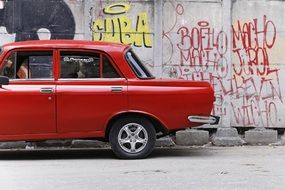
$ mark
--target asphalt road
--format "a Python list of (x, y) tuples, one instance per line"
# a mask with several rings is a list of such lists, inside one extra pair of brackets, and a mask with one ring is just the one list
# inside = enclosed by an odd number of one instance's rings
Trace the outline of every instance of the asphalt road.
[(188, 147), (168, 149), (156, 149), (152, 155), (147, 159), (139, 160), (120, 160), (115, 158), (110, 149), (72, 150), (41, 150), (19, 151), (0, 151), (0, 190), (93, 190), (102, 189), (107, 190), (120, 189), (124, 190), (145, 189), (149, 190), (154, 189), (170, 190), (217, 189), (255, 189), (262, 190), (285, 189), (285, 147), (260, 146), (254, 147)]

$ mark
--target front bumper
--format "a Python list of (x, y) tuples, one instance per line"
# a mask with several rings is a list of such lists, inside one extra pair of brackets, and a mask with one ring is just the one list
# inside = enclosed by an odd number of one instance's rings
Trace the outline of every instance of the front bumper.
[(200, 123), (213, 125), (217, 125), (219, 122), (220, 118), (219, 116), (215, 116), (211, 115), (209, 116), (188, 116), (188, 120), (191, 122)]

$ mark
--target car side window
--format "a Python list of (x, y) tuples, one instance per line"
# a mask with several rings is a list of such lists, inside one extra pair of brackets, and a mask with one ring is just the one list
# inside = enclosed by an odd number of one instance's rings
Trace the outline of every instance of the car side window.
[(102, 56), (103, 58), (103, 64), (102, 68), (103, 66), (102, 73), (102, 78), (120, 78), (120, 76), (113, 66), (112, 65), (109, 59), (104, 55)]
[(52, 51), (21, 51), (17, 52), (12, 52), (4, 62), (4, 66), (1, 71), (0, 75), (6, 76), (10, 79), (48, 79), (53, 77), (52, 68), (53, 63), (52, 62)]
[(71, 51), (61, 51), (60, 56), (60, 78), (120, 78), (120, 76), (113, 66), (110, 61), (105, 55), (98, 53), (91, 52)]

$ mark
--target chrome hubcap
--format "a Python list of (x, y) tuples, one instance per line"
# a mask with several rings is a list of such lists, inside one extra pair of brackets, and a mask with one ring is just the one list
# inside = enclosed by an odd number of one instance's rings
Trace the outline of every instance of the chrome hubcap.
[(129, 123), (125, 125), (124, 125), (119, 132), (118, 137), (118, 142), (121, 148), (125, 151), (129, 153), (137, 153), (143, 150), (145, 147), (148, 141), (148, 137), (147, 132), (143, 126), (139, 124), (135, 123)]

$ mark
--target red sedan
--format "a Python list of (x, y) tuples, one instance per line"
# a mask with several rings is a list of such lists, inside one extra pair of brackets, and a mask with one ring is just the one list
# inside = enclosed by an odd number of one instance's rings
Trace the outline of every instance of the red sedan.
[(214, 95), (213, 90), (207, 82), (198, 82), (181, 80), (157, 79), (146, 69), (129, 46), (120, 44), (97, 42), (58, 40), (49, 41), (29, 41), (12, 43), (2, 46), (0, 58), (0, 103), (1, 107), (0, 116), (0, 140), (19, 140), (34, 141), (50, 139), (97, 139), (109, 141), (114, 152), (119, 158), (144, 158), (152, 152), (156, 138), (172, 133), (178, 130), (196, 126), (202, 123), (216, 124), (219, 117), (209, 116), (213, 107)]

